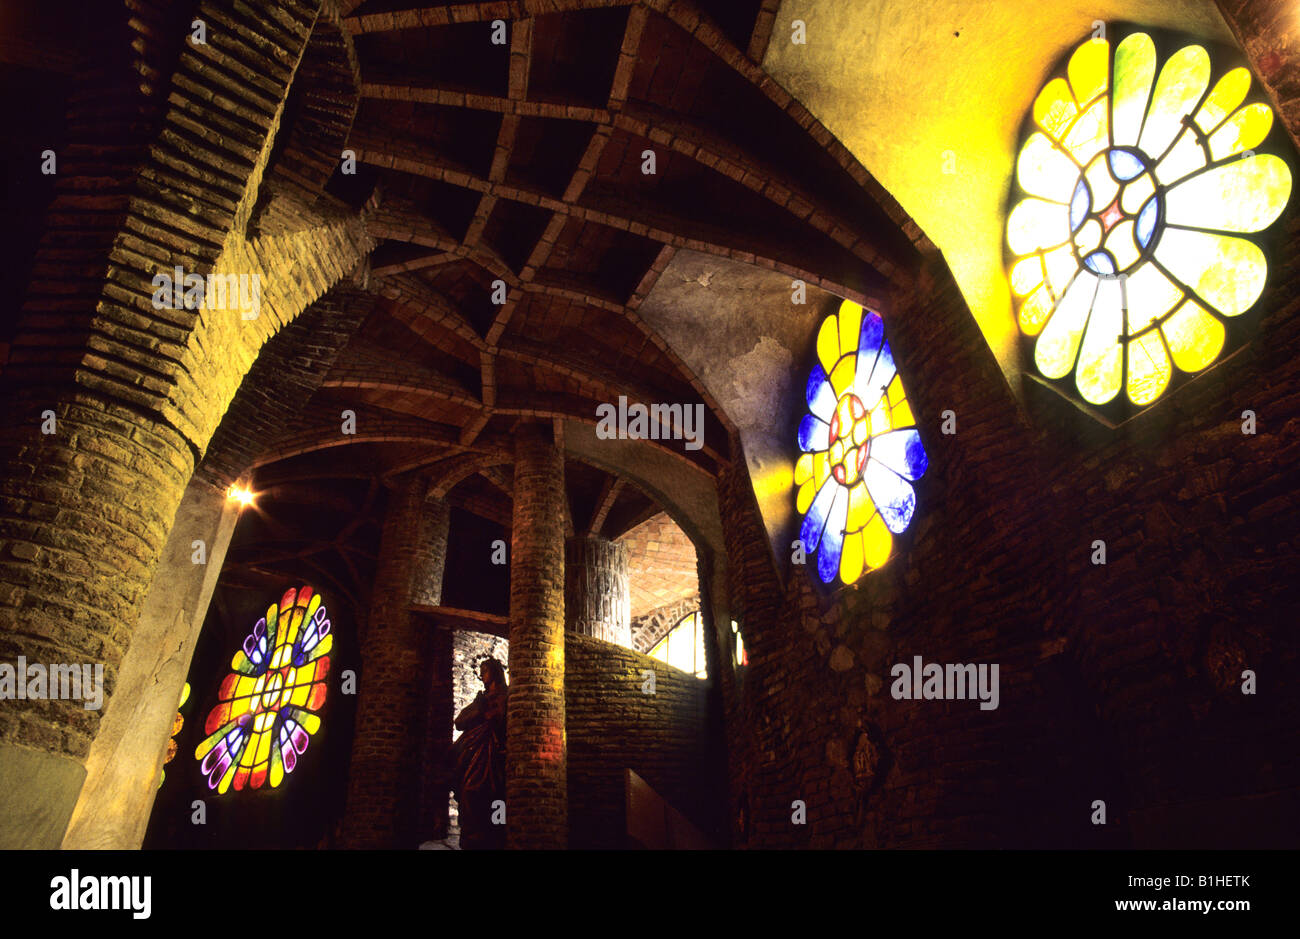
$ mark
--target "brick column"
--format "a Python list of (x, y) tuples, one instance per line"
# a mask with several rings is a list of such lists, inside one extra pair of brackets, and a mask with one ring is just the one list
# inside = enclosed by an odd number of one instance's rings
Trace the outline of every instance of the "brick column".
[(627, 550), (625, 545), (602, 538), (578, 536), (566, 541), (565, 588), (566, 628), (570, 631), (631, 648), (630, 605)]
[[(420, 774), (416, 842), (446, 838), (449, 820), (448, 813), (450, 788), (444, 763), (448, 749), (452, 744), (453, 716), (453, 660), (451, 631), (444, 629), (430, 629), (425, 638), (425, 659), (429, 669), (423, 680), (424, 698), (422, 745), (420, 749)], [(421, 531), (412, 573), (412, 602), (416, 604), (440, 606), (448, 544), (449, 506), (445, 501), (430, 498), (421, 506)]]
[(347, 848), (382, 848), (415, 847), (419, 773), (428, 680), (428, 644), (410, 611), (414, 572), (420, 553), (423, 506), (428, 481), (415, 476), (400, 477), (389, 499), (372, 593), (368, 627), (361, 646), (362, 667), (346, 809), (341, 842)]
[(421, 509), (422, 534), (417, 548), (411, 588), (413, 603), (434, 606), (440, 605), (448, 544), (449, 518), (449, 506), (445, 501), (438, 499), (427, 499)]
[(509, 848), (540, 849), (567, 847), (567, 792), (564, 684), (564, 504), (563, 461), (550, 424), (521, 424), (516, 433), (512, 549), (510, 560), (510, 688), (507, 743), (507, 808)]

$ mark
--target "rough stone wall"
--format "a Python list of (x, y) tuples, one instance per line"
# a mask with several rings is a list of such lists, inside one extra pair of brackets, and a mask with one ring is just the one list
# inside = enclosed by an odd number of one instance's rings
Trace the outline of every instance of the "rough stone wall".
[[(707, 683), (666, 666), (638, 652), (588, 637), (569, 634), (566, 638), (566, 723), (569, 746), (568, 786), (571, 848), (602, 849), (626, 847), (624, 769), (631, 768), (704, 832), (713, 833), (718, 823), (711, 800), (718, 782), (708, 778)], [(643, 670), (655, 671), (655, 695), (643, 693)]]
[(566, 541), (565, 586), (566, 627), (570, 631), (626, 646), (631, 645), (628, 567), (628, 551), (624, 545), (597, 537), (575, 537)]
[[(1027, 385), (1025, 409), (1014, 400), (949, 275), (935, 257), (913, 295), (902, 297), (885, 324), (930, 457), (912, 533), (896, 541), (896, 558), (852, 587), (828, 595), (815, 586), (816, 573), (796, 568), (785, 586), (772, 569), (744, 469), (724, 477), (719, 488), (733, 587), (751, 663), (727, 706), (741, 731), (733, 743), (733, 807), (750, 806), (749, 844), (759, 846), (1215, 846), (1278, 843), (1278, 819), (1295, 819), (1300, 761), (1277, 748), (1297, 731), (1300, 692), (1279, 682), (1250, 697), (1240, 693), (1242, 669), (1279, 677), (1296, 668), (1297, 642), (1290, 624), (1300, 600), (1295, 493), (1300, 445), (1300, 294), (1296, 280), (1299, 224), (1293, 220), (1259, 306), (1264, 312), (1257, 337), (1246, 349), (1116, 431), (1104, 428), (1052, 393)], [(894, 701), (890, 668), (916, 655), (927, 662), (1000, 664), (1000, 707), (983, 712), (974, 701)], [(1107, 801), (1108, 825), (1089, 823), (1094, 799)], [(793, 800), (806, 801), (808, 824), (791, 824)], [(1242, 434), (1242, 411), (1257, 413), (1258, 434)], [(938, 432), (946, 408), (956, 415), (956, 435)], [(1106, 541), (1107, 565), (1091, 563), (1096, 539)]]
[(648, 654), (657, 642), (665, 635), (685, 616), (700, 608), (700, 598), (698, 594), (655, 609), (631, 621), (632, 647), (638, 651)]
[[(479, 663), (487, 656), (496, 657), (506, 668), (509, 681), (509, 643), (507, 639), (490, 634), (466, 630), (455, 630), (453, 634), (451, 679), (453, 690), (453, 715), (468, 705), (483, 688), (477, 669)], [(452, 738), (459, 737), (460, 731), (452, 729)]]

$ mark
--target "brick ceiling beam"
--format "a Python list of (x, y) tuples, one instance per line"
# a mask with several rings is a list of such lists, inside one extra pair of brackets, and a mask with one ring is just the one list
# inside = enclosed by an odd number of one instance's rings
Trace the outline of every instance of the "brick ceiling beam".
[[(901, 236), (905, 237), (908, 230), (916, 227), (915, 223), (902, 207), (841, 142), (799, 102), (745, 53), (735, 47), (726, 34), (693, 0), (642, 0), (648, 7), (666, 17), (709, 49), (726, 64), (783, 110), (839, 163), (896, 226)], [(903, 288), (911, 287), (918, 264), (910, 263), (897, 269), (882, 270), (883, 274)]]
[(756, 64), (761, 65), (771, 39), (775, 24), (777, 14), (780, 4), (780, 0), (762, 0), (751, 36), (747, 51), (748, 58)]
[(484, 0), (480, 2), (459, 3), (453, 6), (416, 5), (404, 10), (355, 16), (351, 15), (359, 5), (351, 0), (344, 0), (344, 27), (354, 35), (377, 32), (385, 32), (471, 22), (485, 22), (497, 19), (518, 20), (530, 15), (607, 8), (632, 5), (637, 0)]
[(399, 274), (443, 265), (461, 260), (460, 256), (450, 252), (432, 252), (432, 253), (404, 262), (389, 264), (371, 268), (371, 275), (385, 276)]
[[(791, 265), (784, 260), (791, 253), (790, 246), (775, 243), (768, 237), (746, 246), (727, 244), (735, 238), (727, 228), (696, 223), (611, 198), (589, 199), (587, 205), (570, 204), (523, 188), (483, 179), (449, 163), (432, 149), (398, 143), (364, 132), (357, 132), (351, 142), (360, 162), (441, 182), (621, 230), (678, 247), (778, 270), (873, 307), (881, 306), (888, 287), (884, 274), (866, 264), (862, 272), (864, 285), (872, 295), (812, 271)], [(373, 219), (367, 224), (371, 236), (385, 237), (383, 222)], [(439, 239), (427, 243), (434, 247), (452, 249), (446, 241)], [(638, 219), (651, 218), (650, 223)]]
[(607, 476), (604, 484), (596, 502), (595, 508), (585, 530), (585, 534), (592, 535), (600, 535), (601, 530), (610, 511), (616, 502), (625, 483), (621, 477)]
[(517, 100), (513, 98), (469, 92), (434, 86), (415, 86), (399, 81), (374, 81), (362, 83), (361, 96), (365, 98), (427, 104), (463, 108), (529, 117), (576, 120), (599, 124), (609, 124), (612, 116), (607, 109), (571, 104)]
[[(625, 316), (635, 326), (672, 362), (679, 373), (688, 380), (710, 410), (732, 435), (736, 428), (702, 382), (668, 344), (635, 311), (672, 258), (675, 248), (665, 245), (626, 305), (611, 298), (601, 298), (589, 290), (576, 290), (550, 283), (524, 282), (508, 273), (501, 275), (511, 286), (530, 293), (559, 297)], [(393, 240), (404, 240), (423, 226), (419, 217), (389, 209), (382, 229), (370, 232), (378, 237), (387, 237)], [(477, 433), (487, 424), (487, 415), (467, 427), (462, 435), (461, 444), (472, 444)], [(464, 259), (480, 263), (480, 257), (462, 246), (455, 246), (453, 253)]]

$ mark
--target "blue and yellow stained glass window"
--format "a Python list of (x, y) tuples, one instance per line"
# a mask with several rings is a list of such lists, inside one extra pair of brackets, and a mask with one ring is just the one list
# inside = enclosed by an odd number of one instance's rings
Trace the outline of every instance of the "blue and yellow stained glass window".
[(913, 484), (926, 470), (927, 458), (879, 315), (847, 300), (821, 324), (816, 343), (817, 358), (806, 387), (807, 412), (798, 428), (800, 455), (795, 466), (796, 506), (803, 518), (800, 537), (807, 554), (817, 553), (817, 571), (822, 582), (852, 584), (866, 571), (882, 566), (893, 552), (894, 537), (909, 528), (917, 505)]
[(1112, 46), (1106, 38), (1087, 39), (1073, 53), (1063, 75), (1048, 81), (1032, 105), (1032, 128), (1019, 153), (1015, 174), (1021, 196), (1008, 215), (1006, 230), (1012, 292), (1018, 299), (1018, 327), (1032, 342), (1036, 372), (1093, 406), (1144, 407), (1168, 390), (1177, 373), (1194, 373), (1212, 364), (1226, 348), (1233, 321), (1254, 306), (1265, 285), (1267, 262), (1253, 235), (1273, 224), (1289, 201), (1293, 178), (1286, 162), (1263, 149), (1273, 124), (1273, 110), (1253, 91), (1250, 71), (1239, 66), (1215, 75), (1209, 52), (1199, 44), (1185, 44), (1163, 57), (1149, 34), (1134, 31)]
[(230, 789), (277, 787), (294, 768), (322, 721), (316, 713), (325, 703), (330, 650), (333, 642), (330, 621), (321, 596), (307, 586), (286, 591), (278, 605), (272, 604), (233, 657), (231, 670), (220, 686), (217, 705), (209, 713), (204, 731), (209, 735), (198, 747), (195, 754), (211, 788), (223, 794)]

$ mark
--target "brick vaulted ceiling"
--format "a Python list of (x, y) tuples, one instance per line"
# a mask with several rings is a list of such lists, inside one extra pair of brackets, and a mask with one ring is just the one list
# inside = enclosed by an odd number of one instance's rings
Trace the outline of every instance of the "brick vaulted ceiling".
[[(383, 501), (381, 483), (409, 470), (429, 474), (434, 491), (490, 522), (510, 523), (512, 430), (522, 417), (594, 424), (598, 405), (619, 400), (705, 406), (704, 446), (691, 451), (675, 440), (655, 444), (708, 478), (740, 455), (738, 428), (687, 361), (638, 311), (677, 251), (754, 265), (878, 307), (914, 280), (922, 237), (896, 202), (819, 122), (760, 68), (776, 16), (776, 0), (513, 0), (450, 5), (409, 0), (325, 0), (291, 87), (249, 234), (289, 235), (311, 224), (360, 212), (376, 247), (362, 269), (269, 340), (207, 449), (199, 474), (221, 484), (252, 468), (277, 553), (293, 560), (335, 550), (359, 585)], [(568, 528), (619, 537), (661, 509), (629, 481), (570, 460)], [(186, 4), (152, 0), (126, 2), (143, 74), (165, 78)], [(6, 69), (69, 74), (88, 43), (51, 27), (33, 37), (51, 53), (38, 60), (0, 48)], [(214, 23), (208, 78), (222, 94), (238, 93), (239, 65), (224, 59), (219, 29), (256, 27)], [(340, 414), (356, 413), (356, 434), (340, 434)], [(57, 129), (52, 122), (23, 132), (42, 141)], [(505, 303), (492, 302), (495, 283), (505, 283)], [(498, 19), (505, 24), (505, 43), (492, 43)], [(313, 530), (290, 544), (300, 521)], [(345, 173), (342, 155), (355, 157), (355, 173)], [(649, 150), (655, 172), (643, 172)]]
[[(772, 2), (500, 2), (418, 6), (407, 0), (342, 0), (334, 21), (351, 49), (327, 52), (352, 65), (360, 97), (343, 145), (355, 155), (355, 175), (335, 168), (324, 198), (362, 209), (377, 245), (362, 284), (370, 311), (333, 359), (301, 413), (256, 457), (260, 482), (428, 471), (436, 490), (484, 517), (508, 525), (511, 429), (524, 416), (594, 423), (597, 405), (619, 399), (706, 406), (704, 448), (690, 451), (669, 440), (662, 447), (708, 476), (735, 457), (735, 425), (680, 356), (637, 312), (675, 252), (683, 249), (765, 267), (877, 305), (915, 270), (916, 256), (902, 211), (839, 144), (758, 67), (775, 16)], [(655, 506), (631, 484), (570, 462), (570, 530), (581, 531), (602, 511), (602, 533), (613, 538), (649, 517)], [(260, 223), (285, 226), (296, 194), (284, 185), (274, 189)], [(338, 415), (347, 408), (358, 414), (358, 434), (340, 437)], [(334, 87), (301, 95), (324, 115)], [(495, 19), (506, 23), (504, 44), (492, 43)], [(300, 178), (273, 162), (272, 179)], [(505, 303), (492, 303), (495, 283), (505, 283)], [(654, 173), (643, 173), (646, 151), (654, 153)]]

